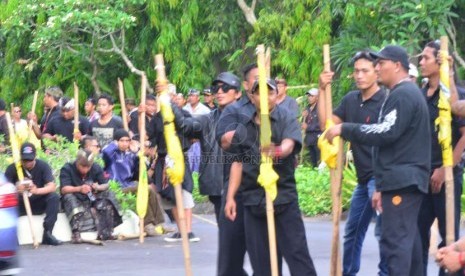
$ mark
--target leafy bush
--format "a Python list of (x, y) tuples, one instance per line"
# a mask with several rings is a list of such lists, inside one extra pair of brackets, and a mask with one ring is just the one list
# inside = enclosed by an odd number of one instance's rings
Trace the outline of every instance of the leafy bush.
[(204, 195), (201, 195), (199, 191), (198, 174), (199, 173), (193, 172), (192, 174), (194, 185), (194, 187), (192, 193), (194, 200), (195, 203), (203, 203), (208, 201), (208, 197)]
[(135, 212), (136, 212), (136, 201), (137, 197), (135, 193), (126, 193), (122, 190), (120, 185), (117, 181), (113, 180), (111, 180), (107, 183), (109, 184), (109, 189), (114, 193), (116, 198), (118, 201), (123, 212), (127, 210), (131, 210)]
[[(301, 165), (296, 169), (295, 178), (296, 176), (297, 189), (299, 196), (299, 205), (301, 210), (305, 215), (312, 216), (331, 213), (332, 202), (331, 195), (329, 171), (327, 168), (320, 170)], [(343, 171), (342, 200), (342, 206), (343, 210), (347, 209), (350, 205), (350, 199), (353, 191), (357, 183), (354, 165), (350, 165)]]

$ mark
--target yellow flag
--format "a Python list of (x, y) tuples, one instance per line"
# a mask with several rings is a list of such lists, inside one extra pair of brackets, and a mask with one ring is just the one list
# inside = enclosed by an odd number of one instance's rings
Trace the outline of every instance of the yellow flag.
[(451, 140), (452, 134), (451, 124), (452, 120), (451, 109), (448, 97), (450, 95), (449, 90), (450, 85), (449, 80), (449, 64), (447, 59), (448, 55), (447, 51), (441, 54), (440, 79), (440, 93), (439, 100), (438, 104), (439, 114), (438, 118), (436, 118), (435, 123), (439, 130), (438, 135), (438, 141), (442, 148), (443, 166), (453, 166), (453, 162), (452, 139)]
[[(271, 144), (271, 126), (269, 117), (268, 94), (268, 89), (266, 77), (266, 72), (264, 56), (264, 45), (260, 45), (257, 49), (258, 58), (259, 84), (260, 108), (260, 141), (261, 147), (267, 146)], [(263, 187), (265, 191), (270, 197), (274, 201), (277, 195), (277, 182), (279, 178), (278, 174), (273, 170), (273, 159), (263, 153), (261, 156), (260, 172), (258, 178), (258, 183)]]
[(12, 122), (10, 114), (8, 112), (4, 115), (6, 115), (10, 140), (10, 144), (12, 152), (13, 162), (14, 162), (17, 173), (18, 178), (19, 182), (24, 180), (24, 176), (22, 168), (20, 153), (20, 146), (19, 140), (15, 132)]
[(336, 169), (337, 163), (337, 158), (339, 141), (340, 137), (338, 136), (333, 139), (333, 143), (331, 144), (325, 137), (327, 131), (330, 127), (334, 125), (334, 122), (330, 119), (329, 118), (326, 122), (326, 129), (320, 136), (318, 140), (318, 146), (320, 149), (321, 160), (322, 160), (327, 164), (329, 168), (334, 169)]
[(148, 183), (147, 170), (145, 162), (145, 158), (146, 158), (142, 151), (140, 151), (139, 154), (139, 181), (137, 191), (136, 210), (139, 217), (145, 217), (147, 210), (148, 200), (149, 194), (148, 187)]

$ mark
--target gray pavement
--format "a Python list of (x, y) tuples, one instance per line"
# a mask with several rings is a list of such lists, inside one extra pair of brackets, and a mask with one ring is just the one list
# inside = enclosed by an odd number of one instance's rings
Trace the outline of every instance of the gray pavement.
[[(23, 268), (22, 275), (142, 275), (173, 276), (184, 275), (183, 253), (181, 243), (165, 243), (162, 237), (151, 237), (146, 239), (144, 244), (139, 244), (138, 240), (116, 241), (105, 242), (105, 246), (96, 246), (84, 244), (79, 245), (67, 244), (58, 247), (44, 246), (34, 249), (30, 246), (22, 246), (20, 250), (20, 261)], [(193, 275), (215, 275), (216, 267), (217, 231), (213, 215), (195, 215), (193, 222), (193, 230), (201, 239), (200, 243), (190, 243)], [(309, 248), (317, 270), (318, 275), (329, 275), (329, 267), (332, 225), (329, 218), (305, 218), (305, 223)], [(377, 274), (378, 252), (377, 242), (373, 235), (374, 224), (372, 224), (367, 234), (363, 249), (361, 270), (358, 275), (372, 276)], [(437, 267), (430, 257), (428, 275), (437, 275)], [(245, 266), (247, 271), (252, 272), (248, 260)], [(283, 269), (284, 275), (290, 275), (286, 267)], [(342, 221), (341, 228), (341, 238), (344, 225)]]

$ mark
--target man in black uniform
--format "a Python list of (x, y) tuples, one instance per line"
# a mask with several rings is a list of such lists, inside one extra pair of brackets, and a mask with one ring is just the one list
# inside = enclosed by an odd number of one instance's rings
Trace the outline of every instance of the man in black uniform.
[(70, 143), (73, 139), (80, 140), (82, 136), (88, 133), (89, 123), (86, 117), (79, 115), (79, 119), (78, 128), (79, 132), (74, 133), (74, 112), (75, 108), (74, 99), (70, 99), (66, 97), (62, 97), (60, 100), (60, 105), (61, 115), (53, 118), (49, 123), (47, 129), (43, 132), (42, 138), (57, 141), (59, 135), (67, 139)]
[[(429, 109), (432, 147), (431, 166), (431, 173), (429, 191), (423, 200), (418, 222), (419, 229), (422, 240), (424, 269), (427, 269), (428, 258), (428, 254), (430, 243), (430, 229), (435, 219), (438, 219), (439, 230), (442, 240), (438, 247), (445, 247), (446, 231), (446, 215), (445, 174), (443, 165), (442, 152), (438, 139), (438, 129), (435, 122), (439, 115), (439, 109), (438, 105), (440, 92), (440, 66), (438, 54), (440, 47), (439, 42), (433, 41), (427, 43), (421, 55), (420, 65), (421, 69), (422, 77), (428, 78), (428, 82), (422, 91), (426, 99), (427, 103)], [(454, 164), (453, 173), (454, 173), (455, 227), (455, 240), (458, 239), (460, 225), (462, 184), (463, 182), (463, 167), (461, 163), (461, 158), (465, 145), (465, 120), (459, 118), (454, 116), (452, 123), (452, 136)], [(453, 76), (451, 73), (450, 83), (451, 89), (455, 84)], [(445, 275), (443, 269), (441, 269), (439, 275)]]
[[(31, 209), (33, 214), (46, 214), (43, 225), (44, 231), (42, 240), (42, 244), (56, 245), (60, 245), (61, 241), (57, 240), (52, 234), (53, 229), (56, 221), (59, 208), (59, 197), (55, 190), (56, 188), (51, 168), (46, 162), (36, 158), (36, 147), (31, 143), (24, 143), (20, 148), (22, 168), (24, 174), (25, 180), (30, 180), (27, 182), (17, 183), (18, 191), (21, 194), (25, 192), (30, 194), (29, 198)], [(9, 182), (16, 183), (19, 181), (15, 164), (10, 164), (7, 168), (5, 174)], [(19, 197), (20, 214), (25, 215), (26, 213), (22, 196)]]
[(318, 99), (318, 88), (312, 88), (306, 92), (308, 104), (302, 114), (302, 128), (305, 132), (304, 143), (308, 150), (308, 160), (314, 168), (318, 167), (320, 160), (320, 153), (319, 149), (317, 145), (318, 139), (321, 133), (320, 124), (318, 117), (318, 109), (317, 105)]
[[(274, 202), (277, 246), (288, 265), (292, 275), (317, 275), (308, 250), (304, 226), (299, 209), (296, 185), (294, 176), (295, 166), (295, 154), (299, 152), (302, 144), (299, 124), (295, 117), (284, 107), (277, 105), (277, 86), (275, 80), (267, 79), (272, 139), (272, 145), (269, 150), (261, 149), (266, 154), (270, 155), (274, 161), (273, 168), (279, 176), (277, 184), (277, 196)], [(267, 227), (265, 190), (257, 182), (260, 168), (260, 139), (259, 135), (260, 119), (260, 103), (258, 89), (258, 80), (252, 87), (252, 100), (256, 111), (238, 128), (244, 128), (243, 131), (235, 129), (234, 134), (242, 142), (237, 153), (238, 159), (242, 166), (241, 180), (232, 177), (238, 173), (235, 165), (232, 169), (225, 208), (225, 213), (228, 219), (236, 220), (235, 194), (240, 186), (242, 193), (244, 209), (244, 223), (247, 249), (255, 275), (271, 275), (271, 270)]]
[[(57, 86), (53, 86), (45, 89), (44, 101), (44, 107), (46, 111), (40, 121), (40, 127), (35, 123), (33, 123), (33, 130), (37, 137), (41, 138), (42, 133), (46, 132), (49, 122), (54, 118), (60, 116), (60, 110), (59, 101), (63, 94), (62, 90)], [(35, 118), (35, 114), (30, 114), (27, 119)]]
[(409, 78), (408, 71), (409, 67), (408, 56), (406, 52), (402, 47), (390, 45), (373, 55), (377, 60), (378, 81), (391, 90), (383, 106), (377, 124), (366, 124), (344, 123), (333, 126), (327, 130), (326, 137), (331, 141), (336, 136), (340, 135), (347, 140), (374, 146), (373, 154), (376, 189), (381, 192), (381, 204), (378, 198), (373, 198), (373, 203), (382, 214), (380, 249), (383, 255), (387, 258), (389, 275), (423, 275), (423, 269), (421, 253), (421, 242), (417, 225), (414, 223), (418, 218), (419, 211), (424, 194), (428, 191), (428, 183), (430, 169), (431, 145), (428, 109), (419, 89)]

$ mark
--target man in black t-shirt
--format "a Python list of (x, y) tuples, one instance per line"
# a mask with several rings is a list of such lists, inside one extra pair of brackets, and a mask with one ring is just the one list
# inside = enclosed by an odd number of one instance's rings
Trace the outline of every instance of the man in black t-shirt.
[(74, 140), (72, 139), (80, 140), (82, 136), (86, 134), (89, 128), (89, 124), (87, 118), (81, 115), (79, 117), (79, 125), (78, 123), (79, 132), (74, 134), (74, 112), (75, 108), (74, 99), (70, 99), (64, 96), (60, 101), (60, 107), (61, 115), (53, 118), (49, 123), (47, 129), (43, 132), (42, 138), (49, 139), (53, 141), (57, 141), (57, 136), (61, 136), (65, 138), (70, 142)]
[[(363, 242), (370, 223), (375, 215), (375, 211), (372, 206), (372, 198), (379, 196), (375, 188), (375, 179), (373, 169), (372, 146), (352, 141), (351, 147), (353, 154), (358, 183), (352, 194), (350, 207), (344, 231), (343, 252), (343, 275), (354, 275), (358, 273), (360, 268)], [(352, 61), (354, 70), (353, 75), (358, 90), (352, 91), (347, 93), (333, 112), (332, 120), (336, 125), (343, 122), (354, 123), (372, 124), (378, 122), (378, 116), (383, 103), (386, 97), (386, 92), (377, 84), (377, 75), (375, 69), (375, 59), (371, 57), (368, 51), (360, 51), (353, 56)], [(325, 99), (324, 95), (326, 87), (332, 79), (333, 72), (322, 72), (320, 76), (319, 87), (319, 91), (320, 95), (318, 103), (319, 122), (321, 129), (324, 129), (327, 118), (324, 117)], [(387, 275), (387, 267), (385, 258), (380, 254), (379, 271), (379, 275), (383, 276)], [(380, 217), (377, 215), (377, 230), (379, 229), (380, 221)]]
[(89, 130), (89, 134), (97, 138), (99, 144), (102, 148), (104, 147), (113, 141), (114, 131), (115, 131), (124, 127), (120, 118), (113, 115), (113, 109), (114, 103), (112, 97), (103, 93), (98, 100), (98, 110), (100, 114), (100, 119), (93, 121), (90, 125)]
[[(51, 168), (46, 162), (36, 158), (36, 149), (34, 145), (30, 143), (24, 143), (20, 148), (22, 168), (26, 182), (18, 183), (19, 180), (15, 164), (10, 164), (7, 168), (5, 174), (9, 182), (17, 184), (19, 194), (28, 193), (32, 212), (34, 214), (46, 214), (43, 225), (44, 231), (42, 240), (42, 244), (56, 245), (60, 245), (61, 241), (57, 240), (52, 234), (53, 229), (56, 221), (59, 208), (59, 197), (55, 190), (56, 188)], [(20, 215), (26, 214), (22, 195), (19, 198)]]

